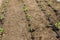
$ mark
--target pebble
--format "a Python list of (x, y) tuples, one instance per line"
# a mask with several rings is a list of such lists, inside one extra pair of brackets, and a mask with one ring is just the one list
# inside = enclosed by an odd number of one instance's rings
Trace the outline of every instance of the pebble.
[(59, 2), (60, 2), (60, 0), (56, 0)]

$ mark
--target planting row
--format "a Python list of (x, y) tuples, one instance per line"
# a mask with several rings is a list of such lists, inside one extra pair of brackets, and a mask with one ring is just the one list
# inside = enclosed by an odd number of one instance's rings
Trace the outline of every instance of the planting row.
[[(42, 12), (40, 8), (38, 6), (35, 0), (32, 1), (32, 0), (31, 1), (27, 0), (23, 2), (25, 3), (24, 4), (28, 7), (25, 8), (28, 10), (27, 13), (29, 16), (29, 20), (31, 21), (29, 21), (32, 27), (33, 30), (34, 28), (34, 32), (32, 32), (33, 36), (33, 39), (31, 40), (40, 40), (44, 39), (42, 40), (46, 39), (47, 40), (47, 39), (51, 40), (56, 39), (57, 40), (55, 37), (55, 36), (57, 36), (52, 34), (55, 34), (54, 32), (50, 33), (51, 34), (54, 36), (53, 38), (52, 36), (53, 39), (49, 39), (48, 37), (52, 38), (51, 37), (51, 36), (48, 35), (49, 34), (49, 30), (50, 31), (52, 30), (50, 29), (51, 30), (48, 29), (48, 31), (46, 31), (47, 28), (45, 27), (48, 23), (45, 16), (44, 12)], [(47, 32), (47, 33), (47, 38), (46, 36), (45, 38), (44, 33), (45, 35), (44, 30)]]

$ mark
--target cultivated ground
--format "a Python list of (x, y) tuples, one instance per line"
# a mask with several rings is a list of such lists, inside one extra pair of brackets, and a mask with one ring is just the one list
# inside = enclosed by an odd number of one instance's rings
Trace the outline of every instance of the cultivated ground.
[(60, 21), (60, 3), (55, 0), (1, 0), (0, 5), (1, 5), (0, 8), (0, 17), (4, 16), (2, 21), (0, 18), (0, 26), (2, 26), (3, 30), (4, 30), (2, 34), (0, 36), (0, 40), (60, 40), (60, 38), (59, 38), (55, 36), (59, 36), (60, 34), (60, 28), (59, 31), (57, 31), (57, 34), (55, 29), (53, 32), (52, 28), (56, 29), (54, 27), (56, 26), (50, 27), (48, 26), (50, 23), (55, 24), (55, 23)]

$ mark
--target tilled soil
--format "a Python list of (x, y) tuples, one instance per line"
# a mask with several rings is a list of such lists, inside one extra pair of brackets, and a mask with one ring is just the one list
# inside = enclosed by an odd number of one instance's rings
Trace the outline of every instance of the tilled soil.
[[(60, 3), (58, 3), (58, 2), (54, 0), (49, 0), (51, 1), (47, 0), (8, 0), (7, 4), (8, 4), (6, 7), (6, 11), (4, 17), (4, 21), (2, 27), (4, 30), (3, 35), (2, 35), (0, 40), (60, 40), (60, 38), (55, 37), (58, 35), (51, 29), (53, 28), (49, 27), (45, 27), (47, 26), (51, 23), (55, 24), (56, 22), (60, 21), (60, 17), (59, 19), (60, 15), (60, 11), (59, 13), (60, 9)], [(48, 13), (51, 14), (49, 18), (49, 21), (48, 18), (47, 13), (48, 15)], [(27, 9), (24, 10), (23, 6), (24, 8), (26, 6)], [(52, 1), (52, 4), (49, 4), (49, 1), (51, 3)], [(57, 32), (60, 34), (60, 31)], [(1, 15), (3, 14), (1, 13), (0, 13)]]
[[(5, 15), (5, 21), (3, 26), (4, 32), (2, 39), (2, 40), (30, 40), (30, 39), (29, 36), (30, 38), (30, 33), (29, 33), (27, 28), (28, 26), (27, 27), (27, 22), (25, 18), (25, 15), (22, 9), (22, 5), (21, 1), (14, 0), (13, 2), (13, 0), (9, 0), (9, 3), (7, 4), (9, 4), (7, 8), (7, 11)], [(27, 38), (28, 38), (29, 39), (27, 39)]]

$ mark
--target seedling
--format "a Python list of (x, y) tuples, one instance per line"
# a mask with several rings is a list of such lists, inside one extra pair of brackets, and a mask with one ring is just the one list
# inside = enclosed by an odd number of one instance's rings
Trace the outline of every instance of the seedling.
[(48, 4), (52, 5), (54, 3), (52, 2), (48, 2)]
[(30, 32), (34, 32), (35, 31), (30, 25)]
[(8, 4), (8, 0), (5, 0), (3, 5), (4, 9)]
[(27, 15), (27, 19), (30, 19), (31, 16), (28, 14)]
[(58, 22), (54, 25), (59, 29), (60, 29), (60, 22)]
[(3, 32), (3, 28), (0, 27), (0, 33), (2, 33)]
[(25, 5), (23, 8), (24, 11), (28, 11), (28, 9)]
[(49, 12), (48, 14), (49, 18), (51, 15)]
[(51, 11), (47, 10), (47, 15), (50, 16), (51, 16), (50, 12)]
[(43, 3), (42, 6), (42, 7), (46, 7)]
[(46, 7), (42, 2), (41, 7), (42, 5), (42, 9), (45, 9)]
[(30, 27), (30, 31), (32, 31), (32, 27)]
[(5, 3), (8, 3), (8, 0), (5, 0)]
[(4, 19), (4, 15), (3, 14), (0, 18), (2, 21)]
[(3, 8), (2, 10), (2, 14), (5, 14), (6, 10), (6, 8)]
[(51, 27), (53, 31), (58, 31), (59, 30), (55, 25), (51, 23), (51, 24), (48, 25), (48, 27)]

